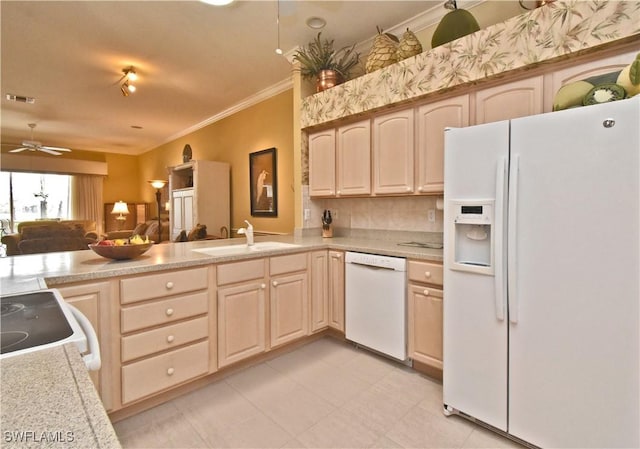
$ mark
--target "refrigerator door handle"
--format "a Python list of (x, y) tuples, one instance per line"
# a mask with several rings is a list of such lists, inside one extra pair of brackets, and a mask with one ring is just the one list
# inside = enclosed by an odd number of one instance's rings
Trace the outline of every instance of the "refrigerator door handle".
[(497, 165), (496, 178), (496, 194), (494, 228), (494, 233), (495, 269), (494, 273), (495, 293), (495, 308), (496, 318), (500, 321), (504, 321), (505, 297), (504, 268), (503, 237), (505, 190), (505, 184), (507, 165), (507, 157), (499, 158)]
[(511, 323), (516, 324), (518, 321), (518, 298), (516, 268), (517, 264), (517, 218), (519, 167), (519, 155), (513, 155), (511, 161), (509, 179), (509, 194), (508, 205), (509, 209), (508, 216), (508, 233), (507, 244), (508, 248), (507, 257), (509, 319)]

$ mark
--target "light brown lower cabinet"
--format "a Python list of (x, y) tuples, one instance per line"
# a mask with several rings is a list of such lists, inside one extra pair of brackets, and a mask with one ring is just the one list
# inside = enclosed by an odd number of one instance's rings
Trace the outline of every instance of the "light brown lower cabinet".
[(417, 284), (409, 284), (408, 301), (408, 350), (410, 358), (442, 370), (443, 339), (442, 328), (443, 290)]
[(270, 297), (270, 319), (271, 323), (270, 346), (273, 348), (303, 337), (308, 334), (308, 287), (307, 276), (306, 272), (285, 275), (271, 278)]
[(122, 371), (122, 400), (125, 404), (163, 390), (191, 379), (207, 373), (209, 362), (209, 350), (207, 340), (191, 345), (123, 366)]
[(120, 294), (119, 319), (120, 343), (119, 354), (121, 390), (121, 405), (126, 406), (133, 402), (159, 394), (168, 389), (215, 371), (217, 366), (209, 361), (215, 354), (216, 335), (212, 330), (210, 320), (214, 319), (216, 313), (212, 310), (216, 298), (208, 286), (213, 284), (213, 267), (198, 267), (182, 270), (175, 270), (123, 278), (119, 280)]
[(218, 289), (218, 366), (223, 367), (266, 350), (266, 284), (262, 279), (239, 285)]
[(443, 268), (441, 263), (412, 260), (408, 260), (407, 272), (409, 281), (408, 288), (408, 305), (407, 309), (408, 321), (408, 352), (411, 359), (430, 366), (437, 369), (442, 370), (443, 350), (443, 299), (442, 280)]
[(96, 332), (100, 346), (101, 354), (101, 369), (97, 371), (90, 371), (89, 374), (97, 390), (106, 409), (110, 411), (113, 407), (113, 399), (114, 389), (112, 385), (112, 376), (111, 371), (113, 367), (111, 342), (117, 339), (119, 332), (112, 333), (111, 305), (117, 302), (117, 295), (112, 288), (112, 281), (104, 281), (67, 285), (55, 286), (66, 301), (74, 306), (87, 317)]
[(345, 298), (344, 294), (345, 288), (345, 277), (344, 252), (331, 250), (329, 253), (329, 326), (342, 332), (345, 332)]
[(328, 250), (321, 250), (310, 253), (310, 331), (315, 332), (327, 328), (329, 324), (329, 283), (328, 278), (329, 274), (328, 257)]

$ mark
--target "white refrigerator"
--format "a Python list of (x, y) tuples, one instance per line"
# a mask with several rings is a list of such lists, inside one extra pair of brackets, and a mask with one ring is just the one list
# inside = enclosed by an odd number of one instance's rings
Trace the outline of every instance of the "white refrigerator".
[(443, 397), (445, 413), (466, 416), (538, 447), (588, 448), (640, 447), (640, 96), (627, 100), (445, 131), (444, 298), (444, 340)]

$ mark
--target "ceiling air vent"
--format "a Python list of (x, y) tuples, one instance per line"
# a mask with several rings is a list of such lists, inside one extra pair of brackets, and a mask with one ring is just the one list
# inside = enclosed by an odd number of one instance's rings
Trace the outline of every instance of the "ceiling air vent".
[(20, 102), (21, 103), (34, 104), (36, 100), (34, 97), (30, 97), (11, 94), (6, 94), (6, 99), (10, 101)]

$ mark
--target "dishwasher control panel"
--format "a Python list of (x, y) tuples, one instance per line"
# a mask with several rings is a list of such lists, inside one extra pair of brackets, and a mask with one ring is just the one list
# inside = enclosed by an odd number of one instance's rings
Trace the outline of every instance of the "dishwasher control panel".
[(387, 256), (354, 252), (346, 252), (345, 261), (346, 263), (350, 263), (388, 269), (398, 271), (405, 271), (406, 267), (406, 259), (402, 258)]

